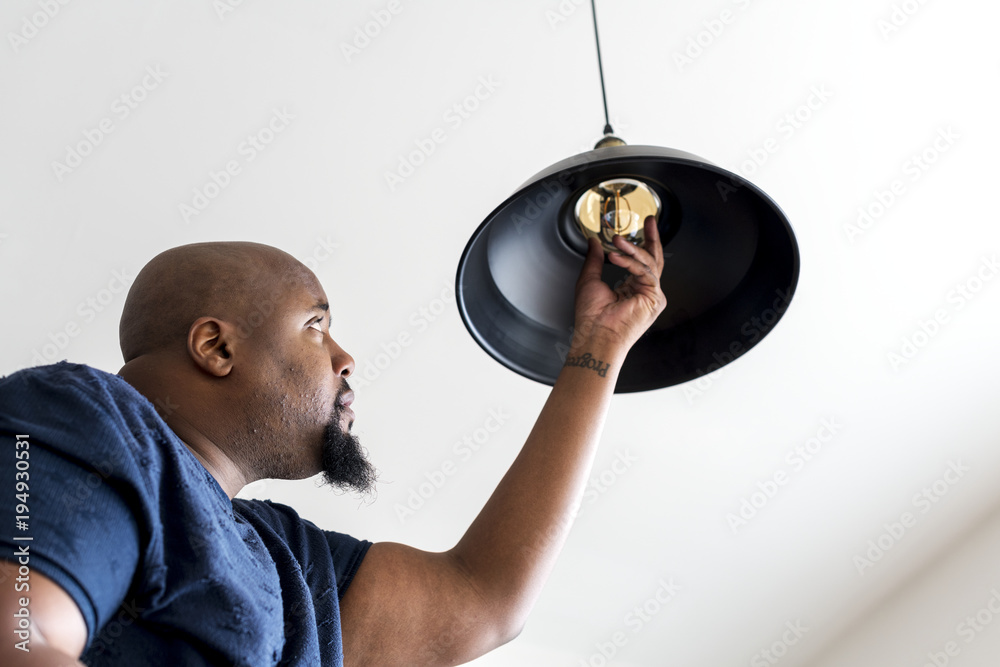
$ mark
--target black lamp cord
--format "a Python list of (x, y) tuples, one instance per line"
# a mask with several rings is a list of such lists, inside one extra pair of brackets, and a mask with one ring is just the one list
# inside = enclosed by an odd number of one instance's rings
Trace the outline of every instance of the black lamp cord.
[(598, 34), (595, 0), (591, 0), (594, 27), (595, 41), (597, 52), (599, 71), (600, 76), (605, 118), (606, 122), (604, 129), (604, 135), (613, 134), (613, 130), (610, 124), (607, 104), (605, 87)]

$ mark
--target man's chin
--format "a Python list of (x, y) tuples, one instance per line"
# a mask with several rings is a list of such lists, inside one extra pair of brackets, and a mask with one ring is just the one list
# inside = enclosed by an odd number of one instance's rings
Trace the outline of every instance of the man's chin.
[(354, 491), (362, 495), (370, 495), (374, 492), (377, 479), (377, 471), (368, 459), (367, 454), (356, 436), (348, 432), (354, 421), (347, 422), (347, 428), (343, 428), (343, 419), (337, 419), (327, 426), (324, 436), (322, 455), (322, 469), (323, 479), (326, 484), (343, 491)]
[(340, 470), (332, 471), (325, 469), (322, 472), (323, 485), (332, 487), (338, 491), (356, 493), (360, 496), (373, 496), (376, 490), (377, 472), (369, 462), (370, 473), (365, 472), (364, 476), (357, 476), (347, 479)]

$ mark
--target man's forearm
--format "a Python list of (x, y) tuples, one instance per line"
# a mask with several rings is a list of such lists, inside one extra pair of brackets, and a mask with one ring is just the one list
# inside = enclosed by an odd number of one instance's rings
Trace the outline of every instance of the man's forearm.
[(616, 381), (627, 351), (623, 345), (592, 342), (574, 346), (523, 448), (480, 513), (451, 553), (459, 560), (483, 595), (498, 606), (508, 633), (518, 632), (538, 596), (564, 542), (582, 497), (593, 462)]

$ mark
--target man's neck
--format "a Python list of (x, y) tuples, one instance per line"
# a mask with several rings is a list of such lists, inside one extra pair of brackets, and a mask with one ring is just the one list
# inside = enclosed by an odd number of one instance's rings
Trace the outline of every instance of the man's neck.
[(194, 415), (198, 414), (197, 406), (204, 406), (205, 402), (197, 399), (162, 361), (139, 356), (125, 364), (117, 374), (151, 402), (167, 425), (216, 481), (231, 500), (246, 484), (252, 481), (233, 458), (229, 456), (223, 448), (199, 426)]

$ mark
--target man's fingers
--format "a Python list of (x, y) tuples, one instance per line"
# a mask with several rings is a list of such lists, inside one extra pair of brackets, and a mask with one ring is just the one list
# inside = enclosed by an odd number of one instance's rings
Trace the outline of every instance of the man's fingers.
[(651, 255), (660, 268), (663, 264), (663, 257), (662, 244), (660, 239), (655, 217), (651, 215), (646, 217), (644, 224), (644, 236), (645, 240), (644, 247)]
[(601, 243), (595, 238), (588, 238), (588, 251), (579, 277), (577, 282), (577, 286), (594, 279), (600, 280), (602, 272), (604, 260), (604, 252)]
[(629, 260), (628, 262), (616, 261), (618, 265), (628, 269), (632, 274), (641, 277), (647, 274), (651, 279), (651, 283), (658, 283), (662, 264), (657, 263), (647, 250), (640, 248), (619, 236), (614, 236), (613, 243), (623, 254), (617, 256), (622, 260)]
[(659, 282), (653, 268), (636, 257), (622, 254), (613, 254), (609, 256), (611, 262), (629, 271), (632, 276), (642, 284), (652, 287), (658, 286)]

